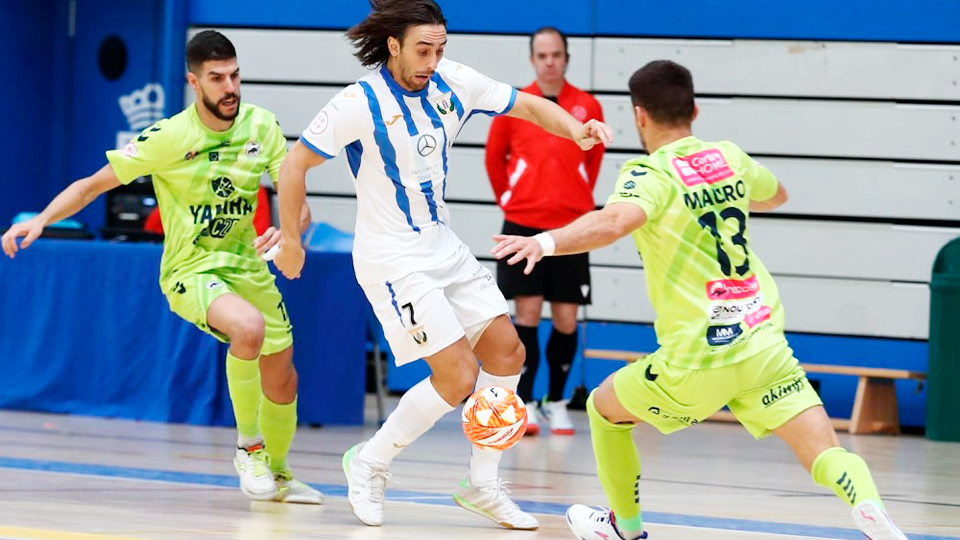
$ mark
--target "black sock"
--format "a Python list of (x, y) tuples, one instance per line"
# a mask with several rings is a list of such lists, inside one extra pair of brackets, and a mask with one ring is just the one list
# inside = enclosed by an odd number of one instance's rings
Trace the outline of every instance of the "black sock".
[(526, 350), (526, 357), (523, 369), (517, 390), (517, 394), (525, 403), (529, 403), (532, 399), (533, 386), (540, 361), (540, 354), (538, 336), (538, 327), (515, 325), (516, 329), (520, 339)]
[(554, 327), (549, 338), (546, 349), (546, 353), (550, 376), (548, 400), (552, 402), (562, 400), (570, 368), (577, 350), (577, 333), (576, 329), (572, 334), (565, 334), (560, 332)]

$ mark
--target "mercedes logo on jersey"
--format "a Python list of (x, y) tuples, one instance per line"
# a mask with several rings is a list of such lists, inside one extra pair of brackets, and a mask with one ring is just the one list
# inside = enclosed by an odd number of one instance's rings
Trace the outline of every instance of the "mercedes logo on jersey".
[(218, 197), (225, 199), (229, 198), (234, 193), (235, 189), (231, 179), (225, 176), (214, 178), (211, 183), (211, 191)]
[(417, 151), (421, 156), (425, 157), (433, 153), (437, 146), (437, 141), (435, 137), (429, 134), (423, 134), (417, 142)]

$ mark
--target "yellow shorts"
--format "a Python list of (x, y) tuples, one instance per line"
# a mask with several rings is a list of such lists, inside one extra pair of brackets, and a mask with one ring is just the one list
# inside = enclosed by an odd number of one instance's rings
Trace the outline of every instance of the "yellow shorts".
[(756, 438), (764, 437), (806, 409), (823, 404), (811, 386), (791, 349), (785, 345), (773, 347), (741, 362), (723, 367), (699, 370), (680, 368), (664, 362), (665, 352), (658, 350), (617, 371), (614, 376), (614, 387), (618, 400), (630, 413), (655, 427), (663, 433), (671, 433), (699, 423), (727, 405), (742, 425)]
[(292, 328), (282, 297), (275, 284), (275, 276), (264, 266), (261, 270), (251, 271), (224, 268), (170, 279), (173, 284), (164, 291), (172, 311), (205, 332), (225, 343), (229, 341), (226, 336), (207, 325), (207, 312), (212, 302), (221, 295), (227, 293), (237, 294), (258, 309), (264, 317), (265, 325), (265, 336), (260, 355), (270, 355), (284, 350), (293, 345)]

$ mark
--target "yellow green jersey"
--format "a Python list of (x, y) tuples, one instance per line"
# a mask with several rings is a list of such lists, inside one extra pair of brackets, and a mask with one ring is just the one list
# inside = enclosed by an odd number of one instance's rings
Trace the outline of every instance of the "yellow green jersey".
[(181, 112), (146, 129), (123, 149), (107, 151), (107, 158), (119, 180), (126, 184), (141, 176), (151, 174), (165, 234), (164, 249), (160, 271), (160, 284), (166, 293), (175, 276), (198, 273), (220, 268), (259, 270), (265, 263), (256, 253), (253, 244), (256, 234), (252, 222), (257, 203), (257, 193), (263, 173), (268, 172), (273, 181), (277, 182), (280, 165), (286, 154), (286, 140), (272, 112), (253, 105), (242, 104), (232, 127), (223, 133), (211, 130), (202, 123), (194, 103)]
[(777, 194), (778, 182), (774, 175), (731, 142), (704, 142), (691, 135), (663, 146), (648, 156), (627, 161), (621, 170), (614, 193), (606, 203), (633, 203), (645, 211), (648, 221), (632, 234), (642, 259), (650, 301), (656, 313), (655, 330), (664, 360), (680, 368), (703, 369), (735, 364), (784, 341), (783, 328), (784, 315), (776, 286), (770, 274), (750, 247), (748, 227), (750, 200), (766, 200)]

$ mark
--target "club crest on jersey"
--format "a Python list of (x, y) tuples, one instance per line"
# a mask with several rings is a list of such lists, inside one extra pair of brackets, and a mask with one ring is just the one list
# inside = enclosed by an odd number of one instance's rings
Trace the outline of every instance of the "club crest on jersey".
[(235, 190), (234, 184), (230, 178), (225, 176), (215, 178), (211, 182), (211, 189), (214, 195), (225, 200), (234, 194)]
[(427, 335), (422, 325), (414, 328), (410, 330), (411, 335), (414, 341), (420, 346), (426, 346), (428, 339)]
[(570, 112), (576, 119), (582, 123), (587, 121), (588, 112), (583, 106), (579, 105), (575, 105)]
[(452, 92), (448, 92), (432, 100), (439, 113), (442, 115), (446, 115), (453, 112), (455, 109)]
[(261, 144), (257, 141), (250, 141), (245, 144), (244, 151), (246, 156), (251, 159), (255, 159), (259, 156), (261, 149)]

